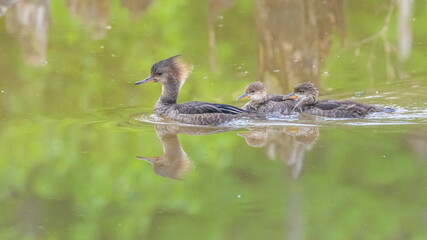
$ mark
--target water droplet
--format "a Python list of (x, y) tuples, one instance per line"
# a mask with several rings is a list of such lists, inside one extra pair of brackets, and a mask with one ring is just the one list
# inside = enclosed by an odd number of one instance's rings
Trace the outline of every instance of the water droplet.
[(208, 79), (208, 77), (203, 77), (204, 79)]
[(246, 74), (248, 74), (248, 71), (243, 72)]
[(105, 46), (100, 46), (101, 49), (105, 48), (103, 47)]
[(2, 90), (1, 93), (4, 93), (6, 91)]
[(383, 158), (386, 158), (386, 155), (383, 155)]
[(223, 19), (225, 17), (223, 16), (219, 16), (219, 19)]
[(324, 73), (325, 75), (329, 74), (326, 70)]
[(113, 57), (115, 57), (115, 54), (110, 55)]
[(219, 24), (218, 27), (221, 28), (223, 27), (223, 24)]
[(294, 59), (294, 62), (298, 62), (298, 59)]
[(412, 21), (416, 21), (416, 18), (412, 18)]
[(105, 29), (110, 30), (112, 28), (111, 25), (107, 25), (106, 27), (105, 25)]
[(276, 73), (281, 71), (279, 70), (275, 69), (277, 70), (273, 70), (273, 72), (277, 72)]
[(380, 93), (378, 92), (380, 91), (376, 91), (376, 94)]
[(241, 198), (241, 195), (237, 195), (237, 198)]

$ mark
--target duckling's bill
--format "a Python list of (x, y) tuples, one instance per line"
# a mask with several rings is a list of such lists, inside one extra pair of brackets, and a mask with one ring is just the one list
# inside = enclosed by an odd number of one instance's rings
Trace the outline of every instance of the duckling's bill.
[(145, 79), (134, 83), (136, 85), (143, 84), (141, 83), (154, 82), (155, 81), (152, 77), (151, 75)]
[(295, 93), (290, 93), (292, 94), (285, 95), (283, 98), (283, 100), (295, 98), (298, 98), (297, 94), (296, 96)]
[(236, 100), (249, 98), (250, 96), (245, 93), (243, 94), (237, 98), (236, 99)]

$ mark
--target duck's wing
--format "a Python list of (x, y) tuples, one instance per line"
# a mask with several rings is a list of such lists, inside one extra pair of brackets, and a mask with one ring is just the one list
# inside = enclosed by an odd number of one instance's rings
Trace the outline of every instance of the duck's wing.
[(327, 100), (322, 100), (315, 103), (314, 106), (322, 110), (330, 110), (339, 108), (339, 107), (343, 105), (339, 102), (334, 100), (325, 99)]
[(181, 113), (184, 114), (194, 114), (215, 113), (236, 114), (247, 112), (244, 110), (230, 105), (213, 103), (203, 102), (194, 101), (192, 102), (188, 102), (176, 105), (176, 109)]

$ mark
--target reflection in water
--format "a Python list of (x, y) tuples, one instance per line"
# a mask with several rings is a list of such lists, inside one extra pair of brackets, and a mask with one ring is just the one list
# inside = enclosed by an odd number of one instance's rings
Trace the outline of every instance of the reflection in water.
[(294, 179), (298, 178), (302, 169), (304, 156), (306, 151), (311, 150), (319, 135), (319, 129), (316, 127), (299, 126), (297, 127), (287, 127), (284, 129), (281, 127), (263, 127), (251, 128), (249, 133), (241, 133), (237, 135), (244, 137), (248, 145), (254, 147), (264, 147), (267, 149), (267, 153), (270, 159), (275, 159), (277, 154), (284, 163), (292, 168), (292, 175)]
[(66, 0), (66, 3), (69, 10), (70, 14), (74, 17), (80, 16), (83, 22), (83, 25), (85, 29), (91, 32), (94, 39), (100, 39), (104, 37), (106, 30), (109, 26), (109, 21), (111, 4), (111, 0)]
[(21, 44), (25, 62), (30, 65), (35, 66), (42, 66), (46, 61), (47, 39), (48, 28), (50, 16), (49, 5), (49, 0), (25, 0), (19, 1), (7, 0), (1, 2), (0, 9), (0, 16), (7, 10), (6, 19), (6, 28), (9, 33), (17, 36)]
[(236, 2), (236, 0), (209, 0), (208, 7), (208, 21), (209, 43), (209, 47), (210, 55), (209, 53), (210, 61), (210, 67), (212, 72), (216, 71), (215, 70), (216, 62), (216, 56), (215, 25), (215, 21), (221, 11), (223, 11), (234, 6)]
[(162, 143), (163, 149), (163, 154), (158, 157), (144, 157), (138, 156), (137, 158), (151, 163), (156, 174), (161, 176), (180, 180), (186, 172), (188, 172), (191, 168), (191, 163), (181, 146), (178, 139), (177, 134), (196, 135), (207, 135), (227, 131), (223, 129), (192, 127), (173, 125), (166, 125), (156, 124), (155, 127), (156, 134)]
[(153, 1), (154, 0), (122, 0), (121, 2), (121, 6), (128, 9), (132, 17), (136, 18), (142, 16), (145, 12), (151, 5)]
[[(311, 150), (319, 135), (319, 131), (317, 127), (298, 126), (300, 127), (255, 127), (250, 129), (250, 132), (240, 133), (237, 135), (244, 137), (248, 145), (252, 147), (266, 147), (268, 155), (270, 159), (274, 160), (277, 154), (286, 165), (290, 166), (292, 170), (292, 178), (297, 179), (302, 169), (304, 156), (306, 151)], [(155, 127), (156, 134), (162, 143), (163, 149), (163, 154), (158, 157), (146, 157), (138, 156), (137, 158), (151, 163), (156, 174), (165, 177), (181, 180), (184, 174), (191, 169), (191, 162), (182, 147), (178, 139), (177, 134), (194, 135), (207, 135), (234, 130), (230, 128), (213, 128), (185, 126), (156, 124)]]
[(414, 154), (419, 160), (425, 163), (427, 163), (427, 130), (423, 130), (413, 131), (409, 133), (405, 134), (404, 143)]
[(13, 6), (13, 4), (14, 4), (20, 0), (0, 0), (0, 17), (1, 17), (7, 12), (9, 8)]
[[(112, 4), (111, 0), (66, 0), (67, 6), (71, 15), (74, 17), (78, 16), (82, 19), (84, 28), (88, 31), (91, 32), (94, 39), (100, 39), (105, 38), (106, 30), (110, 28), (109, 22), (110, 18), (111, 4)], [(121, 6), (128, 9), (132, 17), (138, 17), (142, 15), (152, 4), (152, 0), (121, 0)]]
[(258, 43), (258, 79), (265, 82), (268, 88), (277, 90), (277, 92), (286, 92), (299, 83), (307, 81), (311, 81), (318, 85), (319, 77), (319, 70), (329, 52), (332, 42), (332, 28), (337, 25), (342, 43), (346, 34), (344, 7), (344, 0), (307, 1), (293, 0), (286, 1), (264, 0), (256, 0), (256, 14), (255, 18), (257, 27)]

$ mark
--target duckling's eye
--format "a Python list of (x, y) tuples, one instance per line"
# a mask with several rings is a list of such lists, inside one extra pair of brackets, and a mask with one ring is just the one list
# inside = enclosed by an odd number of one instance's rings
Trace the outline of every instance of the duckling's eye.
[(254, 90), (249, 93), (254, 93), (255, 91)]
[(162, 72), (158, 72), (157, 75), (162, 75)]

